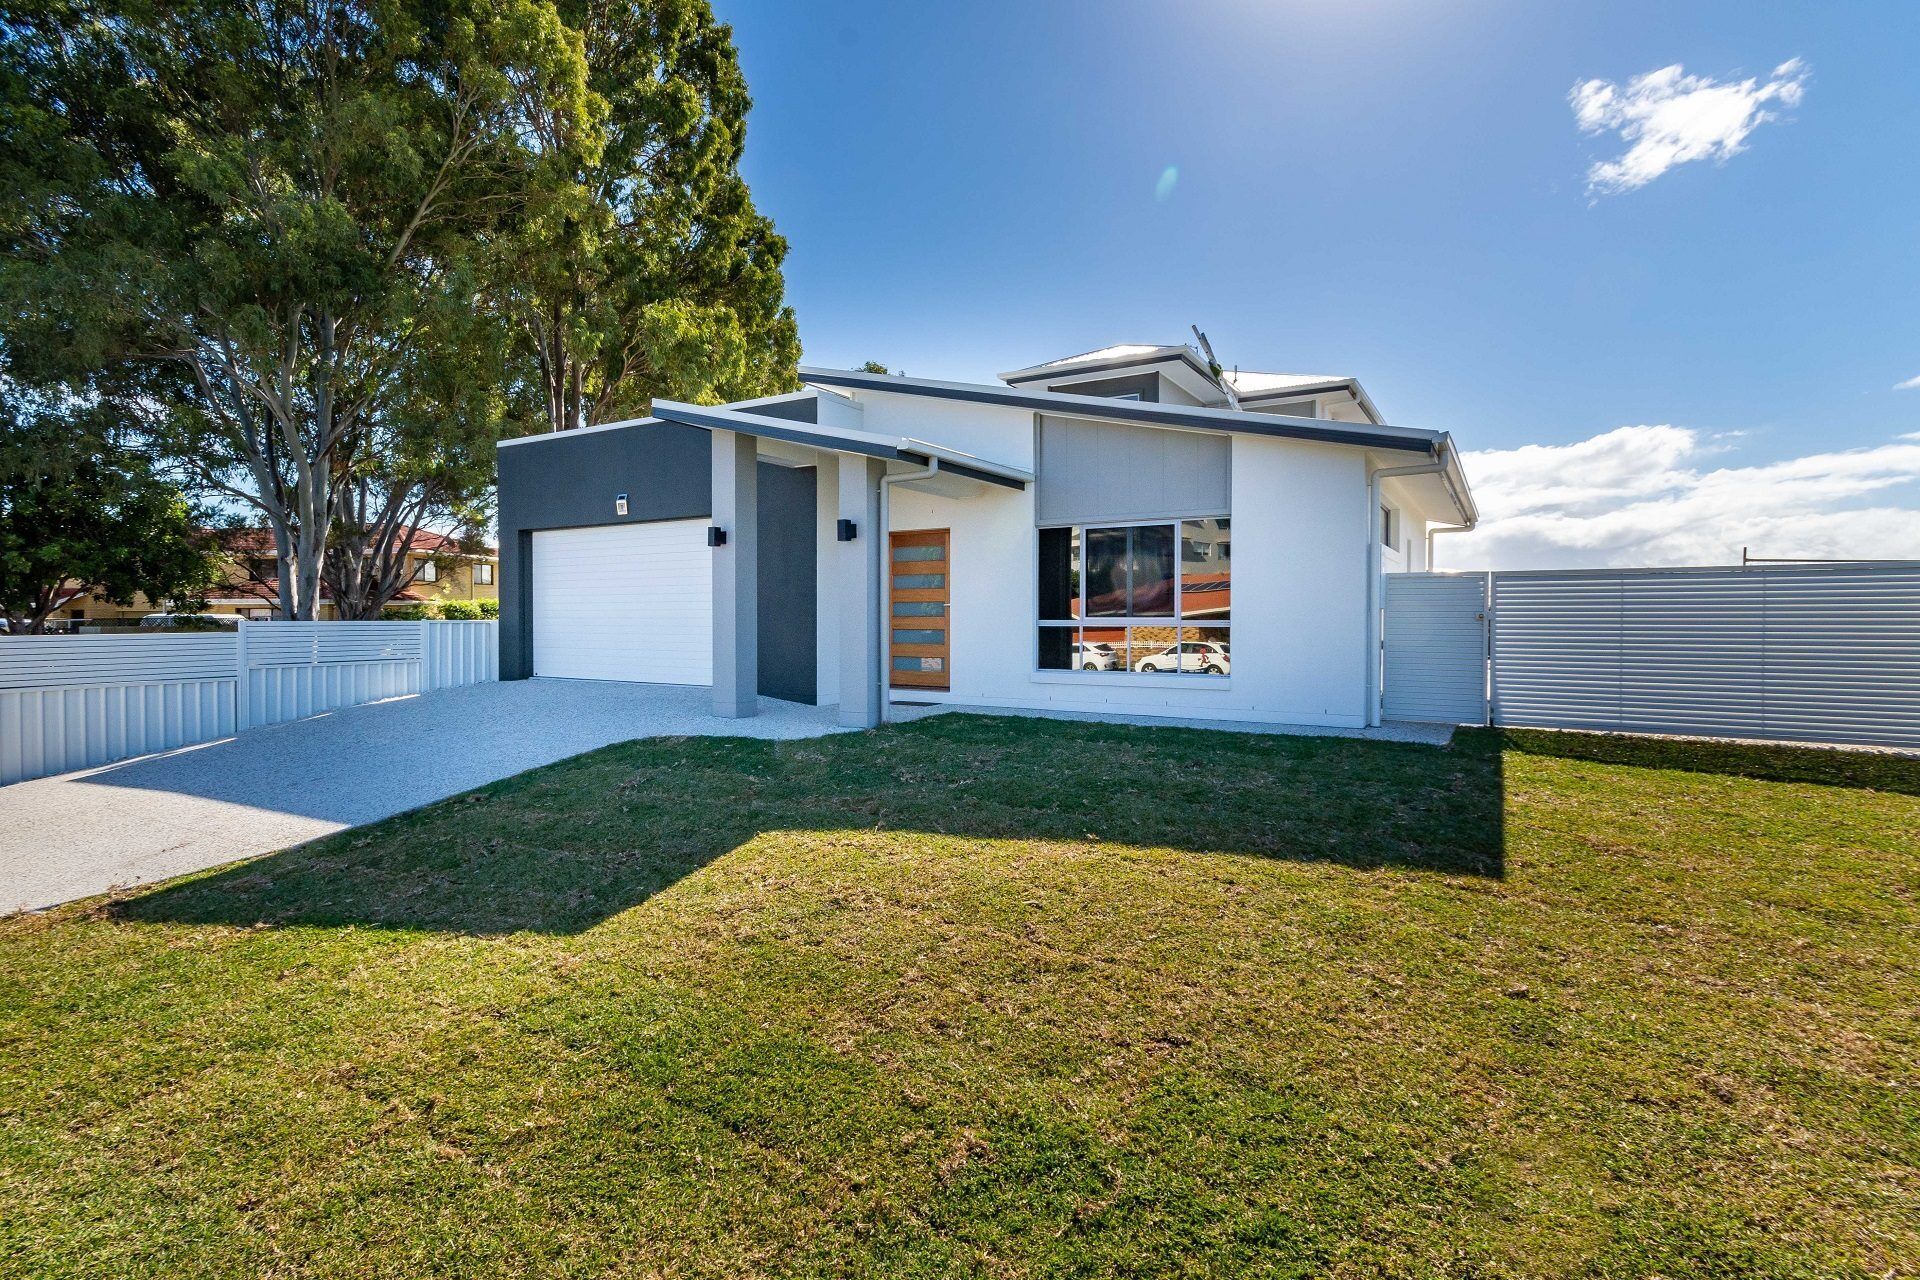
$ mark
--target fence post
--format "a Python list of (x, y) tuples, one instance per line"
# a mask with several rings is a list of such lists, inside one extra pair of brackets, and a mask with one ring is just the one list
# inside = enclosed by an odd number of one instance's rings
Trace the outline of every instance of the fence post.
[(422, 619), (414, 623), (418, 629), (421, 658), (421, 684), (420, 693), (430, 691), (437, 687), (436, 659), (432, 649), (432, 637), (429, 620)]
[(237, 624), (235, 649), (236, 659), (235, 721), (236, 734), (251, 727), (251, 701), (250, 678), (248, 666), (248, 642), (250, 621), (243, 616)]

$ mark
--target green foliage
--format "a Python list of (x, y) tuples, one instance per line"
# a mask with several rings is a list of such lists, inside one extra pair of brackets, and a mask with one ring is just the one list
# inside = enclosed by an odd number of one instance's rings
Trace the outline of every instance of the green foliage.
[(323, 583), (345, 616), (374, 617), (405, 583), (408, 528), (485, 525), (498, 437), (639, 412), (654, 394), (701, 400), (740, 398), (795, 386), (798, 334), (782, 295), (785, 243), (755, 209), (738, 169), (749, 101), (730, 33), (703, 0), (484, 0), (452, 8), (437, 0), (195, 0), (156, 8), (139, 0), (9, 0), (0, 32), (0, 344), (11, 378), (113, 409), (122, 424), (191, 469), (199, 486), (278, 534), (281, 607), (292, 617), (313, 617)]
[[(10, 399), (0, 407), (0, 609), (14, 631), (42, 629), (49, 616), (69, 602), (96, 593), (123, 607), (134, 605), (136, 594), (186, 610), (200, 607), (215, 577), (216, 563), (205, 538), (196, 533), (193, 509), (177, 487), (156, 476), (146, 461), (92, 429), (87, 416), (33, 411)], [(56, 470), (42, 466), (47, 458), (57, 458)]]
[(323, 552), (346, 491), (362, 480), (406, 498), (422, 472), (457, 471), (462, 493), (511, 408), (507, 332), (495, 309), (481, 305), (487, 239), (519, 223), (530, 165), (518, 103), (536, 97), (555, 138), (570, 146), (594, 115), (579, 41), (547, 0), (486, 0), (450, 9), (437, 0), (197, 1), (155, 8), (138, 0), (31, 0), (9, 5), (0, 32), (0, 124), (11, 145), (0, 151), (0, 232), (7, 240), (0, 281), (9, 319), (4, 341), (15, 377), (88, 388), (196, 470), (208, 488), (252, 508), (291, 548), (279, 570), (283, 603), (294, 617), (313, 616)]
[(859, 367), (859, 371), (874, 374), (887, 375), (891, 373), (887, 366), (875, 361), (869, 360), (862, 363)]
[(388, 606), (379, 616), (386, 620), (417, 621), (424, 620), (484, 620), (498, 617), (499, 601), (490, 599), (472, 600), (448, 598)]
[(571, 133), (550, 123), (550, 105), (531, 96), (522, 101), (531, 137), (538, 139), (526, 217), (497, 260), (501, 290), (521, 326), (551, 430), (642, 414), (653, 396), (708, 402), (775, 393), (797, 386), (798, 337), (792, 311), (783, 304), (785, 242), (755, 208), (739, 169), (750, 102), (728, 26), (715, 22), (707, 0), (559, 0), (559, 13), (582, 42), (593, 102), (591, 127)]

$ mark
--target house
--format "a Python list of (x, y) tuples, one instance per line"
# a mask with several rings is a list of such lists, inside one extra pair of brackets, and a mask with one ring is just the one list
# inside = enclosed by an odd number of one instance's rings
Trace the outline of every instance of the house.
[[(498, 553), (489, 546), (466, 551), (458, 540), (435, 531), (416, 529), (408, 559), (415, 578), (385, 606), (389, 610), (447, 600), (492, 600), (498, 597)], [(203, 612), (261, 620), (272, 618), (278, 603), (278, 564), (271, 532), (261, 527), (221, 530), (215, 534), (223, 559), (220, 582), (209, 594)], [(59, 618), (71, 625), (132, 625), (149, 614), (170, 608), (138, 594), (131, 605), (122, 607), (93, 595), (73, 599), (59, 611)], [(338, 616), (323, 585), (318, 618), (331, 620)]]
[(756, 694), (838, 707), (843, 724), (873, 725), (896, 703), (937, 703), (1354, 727), (1378, 722), (1380, 575), (1427, 565), (1430, 532), (1477, 520), (1457, 449), (1446, 433), (1387, 425), (1354, 378), (1213, 371), (1191, 347), (1116, 346), (1011, 372), (989, 385), (807, 367), (798, 392), (714, 407), (656, 400), (652, 417), (507, 441), (499, 447), (502, 678), (576, 677), (710, 686), (720, 715), (754, 715)]

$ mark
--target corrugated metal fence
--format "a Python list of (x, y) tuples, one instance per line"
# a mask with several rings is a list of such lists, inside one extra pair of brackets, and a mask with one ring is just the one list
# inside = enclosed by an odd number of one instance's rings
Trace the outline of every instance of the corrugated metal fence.
[(0, 637), (0, 784), (54, 774), (231, 735), (241, 729), (291, 720), (346, 706), (497, 678), (497, 622), (242, 622), (236, 633)]
[[(1491, 574), (1403, 575), (1457, 583), (1443, 620), (1422, 620), (1402, 608), (1400, 626), (1466, 626), (1477, 582), (1492, 627), (1487, 646), (1492, 723), (1504, 725), (1920, 747), (1920, 567), (1905, 565), (1773, 565), (1706, 569), (1495, 572)], [(1388, 706), (1396, 706), (1392, 683), (1441, 685), (1471, 678), (1471, 660), (1459, 651), (1405, 645), (1397, 667), (1392, 646), (1394, 601), (1418, 595), (1389, 583)]]

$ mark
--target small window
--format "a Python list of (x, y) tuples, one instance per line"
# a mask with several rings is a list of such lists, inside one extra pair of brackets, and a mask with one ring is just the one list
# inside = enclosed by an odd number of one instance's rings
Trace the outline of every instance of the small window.
[(474, 574), (474, 582), (479, 585), (490, 585), (494, 583), (495, 566), (488, 562), (480, 562), (475, 565)]
[(416, 581), (424, 583), (433, 583), (438, 581), (438, 569), (437, 564), (429, 560), (420, 563), (416, 577)]
[(1396, 527), (1395, 514), (1392, 508), (1383, 504), (1380, 510), (1381, 514), (1381, 541), (1386, 547), (1393, 548), (1396, 544)]

